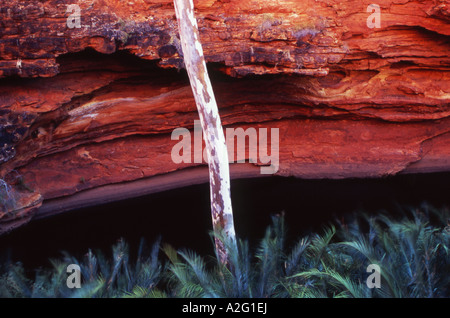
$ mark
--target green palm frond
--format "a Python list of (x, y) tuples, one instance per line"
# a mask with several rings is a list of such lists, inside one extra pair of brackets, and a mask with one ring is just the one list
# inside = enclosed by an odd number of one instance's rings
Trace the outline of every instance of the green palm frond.
[(71, 293), (69, 297), (72, 298), (95, 298), (102, 294), (102, 291), (106, 289), (106, 281), (102, 277), (98, 277), (98, 278), (92, 280), (82, 285), (82, 288), (78, 289), (76, 289)]
[(316, 269), (312, 269), (304, 272), (298, 273), (290, 277), (291, 278), (299, 277), (304, 278), (315, 278), (324, 279), (332, 286), (336, 289), (334, 296), (345, 297), (364, 298), (368, 297), (369, 290), (365, 284), (366, 283), (356, 283), (349, 278), (348, 276), (344, 276), (330, 269), (326, 268), (323, 272)]
[(310, 239), (307, 237), (299, 240), (290, 253), (286, 258), (285, 265), (285, 272), (287, 276), (290, 276), (295, 270), (299, 270), (299, 266), (301, 266), (301, 259), (303, 256), (305, 251), (309, 247), (310, 243)]
[(310, 259), (311, 263), (310, 263), (312, 267), (316, 267), (320, 265), (325, 258), (327, 261), (331, 261), (329, 251), (331, 241), (334, 236), (336, 232), (334, 225), (330, 225), (330, 227), (325, 228), (323, 235), (315, 234), (311, 240), (311, 244), (308, 246), (307, 253), (309, 259)]
[(167, 294), (157, 289), (148, 289), (144, 287), (139, 286), (135, 286), (131, 292), (127, 292), (121, 297), (126, 298), (167, 298)]

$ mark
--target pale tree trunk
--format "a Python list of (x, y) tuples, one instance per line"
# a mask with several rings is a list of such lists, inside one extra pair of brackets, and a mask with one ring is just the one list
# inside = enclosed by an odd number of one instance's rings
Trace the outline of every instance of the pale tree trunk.
[[(208, 156), (212, 221), (214, 232), (228, 238), (232, 244), (236, 244), (230, 190), (230, 182), (228, 156), (227, 148), (216, 101), (208, 74), (201, 44), (199, 40), (199, 34), (196, 20), (194, 14), (193, 0), (174, 0), (175, 9), (177, 18), (185, 65), (189, 76), (191, 86), (196, 103), (200, 119)], [(216, 238), (215, 243), (218, 256), (221, 263), (225, 264), (229, 263), (227, 250), (222, 241)]]

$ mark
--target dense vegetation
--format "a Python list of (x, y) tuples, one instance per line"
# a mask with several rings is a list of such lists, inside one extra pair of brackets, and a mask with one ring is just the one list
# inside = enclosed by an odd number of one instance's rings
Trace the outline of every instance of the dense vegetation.
[[(237, 249), (223, 239), (229, 250), (232, 259), (229, 266), (222, 265), (212, 256), (202, 257), (189, 250), (176, 250), (169, 245), (156, 242), (148, 250), (143, 242), (140, 246), (137, 259), (130, 260), (128, 245), (121, 239), (112, 249), (112, 257), (89, 250), (83, 259), (79, 260), (67, 254), (62, 259), (52, 260), (53, 270), (40, 269), (30, 278), (21, 263), (5, 262), (1, 265), (0, 278), (0, 297), (255, 297), (354, 297), (358, 298), (375, 297), (450, 297), (450, 212), (446, 209), (437, 210), (423, 205), (420, 209), (411, 209), (399, 218), (385, 213), (370, 216), (360, 213), (329, 225), (319, 234), (313, 233), (299, 239), (291, 246), (287, 246), (285, 218), (281, 215), (273, 216), (272, 225), (268, 228), (264, 237), (256, 248), (251, 248), (247, 241), (239, 240)], [(81, 269), (82, 283), (80, 288), (69, 289), (66, 285), (68, 274), (66, 270), (68, 264), (78, 264)], [(369, 264), (376, 264), (380, 267), (381, 288), (369, 288), (366, 283), (370, 273), (366, 271)]]

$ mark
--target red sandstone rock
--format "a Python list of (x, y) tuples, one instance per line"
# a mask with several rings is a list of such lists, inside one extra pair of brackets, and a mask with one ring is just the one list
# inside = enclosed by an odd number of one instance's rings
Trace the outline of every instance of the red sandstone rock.
[[(381, 12), (381, 28), (367, 28), (367, 1), (231, 1), (195, 1), (199, 27), (224, 127), (279, 128), (280, 165), (276, 175), (316, 178), (378, 177), (400, 173), (450, 171), (449, 122), (450, 72), (450, 10), (446, 1), (379, 1)], [(69, 1), (2, 1), (0, 9), (0, 178), (9, 181), (17, 196), (14, 209), (0, 211), (0, 233), (24, 223), (40, 213), (47, 215), (73, 208), (207, 180), (201, 163), (175, 164), (171, 158), (171, 148), (178, 142), (170, 139), (172, 130), (179, 127), (193, 128), (194, 120), (198, 118), (190, 87), (184, 71), (172, 1), (121, 1), (78, 1), (81, 11), (81, 28), (68, 29), (67, 24)], [(259, 164), (231, 164), (234, 177), (259, 177)], [(21, 182), (13, 183), (17, 175), (21, 176)]]

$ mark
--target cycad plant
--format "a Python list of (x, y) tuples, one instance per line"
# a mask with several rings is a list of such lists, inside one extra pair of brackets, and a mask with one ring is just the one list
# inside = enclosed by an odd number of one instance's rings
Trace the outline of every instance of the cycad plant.
[[(159, 239), (153, 246), (149, 252), (145, 250), (145, 243), (142, 239), (138, 251), (136, 261), (131, 262), (129, 258), (129, 247), (122, 239), (112, 247), (112, 258), (107, 257), (100, 251), (93, 253), (90, 249), (81, 261), (64, 252), (64, 258), (57, 260), (51, 260), (53, 270), (38, 269), (33, 279), (28, 277), (21, 263), (3, 263), (3, 274), (0, 274), (0, 297), (29, 297), (36, 298), (59, 297), (91, 298), (132, 297), (160, 297), (165, 295), (156, 288), (162, 277), (163, 266), (158, 258), (159, 246)], [(82, 279), (82, 288), (68, 288), (67, 283), (68, 274), (67, 269), (68, 264), (75, 264), (79, 266)]]
[[(331, 225), (325, 228), (322, 234), (315, 234), (299, 239), (290, 250), (286, 250), (286, 234), (283, 216), (274, 216), (272, 225), (268, 228), (264, 237), (252, 257), (247, 243), (239, 239), (238, 249), (234, 249), (227, 243), (226, 238), (220, 238), (229, 249), (231, 264), (230, 269), (220, 265), (215, 258), (208, 262), (194, 253), (184, 251), (177, 253), (172, 249), (165, 249), (172, 263), (169, 267), (172, 296), (179, 297), (254, 297), (258, 298), (279, 297), (352, 297), (357, 298), (380, 297), (450, 297), (450, 254), (449, 247), (450, 231), (448, 210), (438, 211), (425, 206), (420, 210), (412, 210), (410, 214), (398, 219), (382, 214), (371, 216), (364, 214), (355, 214), (352, 223)], [(379, 265), (381, 282), (379, 287), (371, 288), (367, 283), (369, 274), (366, 270), (370, 264)], [(438, 216), (434, 224), (430, 224), (431, 214)]]
[[(310, 269), (302, 268), (290, 278), (295, 279), (310, 279), (309, 285), (314, 287), (324, 296), (365, 298), (366, 297), (450, 297), (450, 253), (449, 249), (450, 237), (450, 215), (447, 209), (437, 210), (424, 205), (421, 209), (411, 209), (409, 215), (404, 215), (399, 220), (384, 214), (369, 216), (365, 214), (355, 214), (352, 223), (341, 226), (336, 241), (327, 246), (327, 256), (321, 258), (320, 263)], [(366, 283), (368, 275), (366, 269), (371, 263), (379, 266), (381, 279), (380, 288), (368, 288)], [(434, 217), (434, 225), (430, 222)]]
[[(219, 239), (228, 251), (229, 263), (224, 264), (217, 255), (203, 257), (187, 249), (176, 250), (168, 244), (160, 245), (159, 239), (148, 252), (141, 242), (136, 260), (130, 261), (128, 245), (122, 240), (112, 247), (112, 257), (106, 257), (102, 253), (89, 251), (81, 261), (67, 254), (61, 259), (52, 261), (53, 270), (38, 270), (33, 278), (29, 278), (20, 263), (4, 263), (0, 275), (0, 297), (173, 297), (268, 298), (353, 297), (357, 298), (376, 297), (450, 297), (450, 241), (450, 215), (447, 209), (436, 210), (423, 205), (420, 209), (411, 209), (401, 217), (394, 217), (385, 213), (370, 215), (362, 213), (353, 214), (349, 221), (330, 224), (319, 234), (315, 232), (292, 243), (286, 241), (286, 227), (283, 215), (272, 216), (272, 221), (259, 245), (252, 248), (245, 240), (230, 242), (228, 238), (212, 233), (213, 244)], [(69, 289), (66, 285), (68, 263), (80, 265), (83, 286), (79, 289)], [(374, 287), (367, 284), (370, 274), (366, 270), (371, 263), (377, 265), (380, 270), (380, 285)]]

